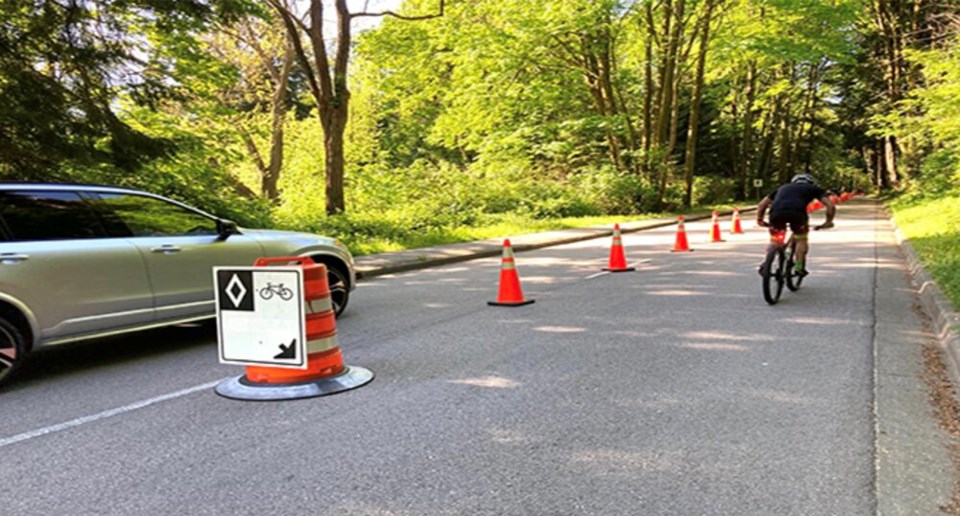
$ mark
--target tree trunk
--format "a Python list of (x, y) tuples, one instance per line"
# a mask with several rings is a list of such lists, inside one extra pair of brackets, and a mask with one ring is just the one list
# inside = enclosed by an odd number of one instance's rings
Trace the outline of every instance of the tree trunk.
[(286, 100), (289, 76), (291, 71), (294, 57), (292, 45), (288, 42), (284, 53), (280, 71), (275, 78), (275, 88), (271, 104), (272, 123), (270, 156), (269, 165), (261, 171), (261, 192), (264, 197), (275, 202), (279, 200), (278, 184), (283, 164), (284, 134), (284, 127), (286, 120)]
[(704, 82), (705, 65), (709, 40), (709, 32), (714, 4), (714, 0), (706, 0), (706, 11), (703, 17), (703, 24), (700, 39), (695, 76), (692, 94), (688, 131), (688, 136), (685, 155), (685, 181), (684, 206), (690, 209), (692, 201), (693, 180), (695, 167), (700, 107)]
[(643, 146), (646, 156), (645, 161), (649, 159), (648, 155), (652, 145), (653, 133), (654, 129), (652, 124), (653, 112), (654, 83), (653, 76), (653, 47), (655, 43), (656, 36), (652, 10), (652, 2), (648, 0), (645, 4), (645, 11), (647, 22), (647, 34), (645, 48), (644, 83), (644, 90), (643, 125), (644, 137)]
[(664, 7), (664, 34), (668, 39), (667, 46), (664, 54), (660, 84), (659, 110), (656, 128), (656, 145), (661, 146), (669, 141), (670, 122), (673, 112), (675, 85), (675, 76), (680, 48), (680, 40), (683, 29), (683, 16), (685, 4), (685, 0), (679, 0), (675, 8), (672, 0), (666, 0)]
[(334, 113), (331, 123), (331, 130), (326, 133), (324, 140), (326, 180), (326, 203), (328, 216), (343, 213), (345, 204), (344, 193), (344, 135), (346, 123), (346, 110)]
[(888, 136), (883, 139), (883, 170), (884, 186), (887, 188), (897, 189), (899, 186), (900, 177), (898, 169), (898, 148), (896, 136)]
[(768, 184), (772, 180), (770, 168), (774, 152), (775, 140), (777, 133), (777, 129), (780, 123), (780, 97), (778, 96), (774, 102), (772, 110), (766, 114), (762, 133), (762, 145), (760, 154), (757, 165), (756, 177), (763, 180)]
[[(902, 53), (903, 42), (896, 11), (900, 3), (892, 4), (887, 0), (876, 0), (873, 4), (877, 23), (883, 34), (883, 46), (885, 54), (884, 75), (887, 96), (886, 100), (891, 106), (902, 99), (902, 86), (904, 61)], [(891, 135), (887, 135), (882, 138), (882, 156), (881, 183), (885, 189), (897, 186), (899, 180), (897, 139)]]
[(753, 145), (753, 138), (754, 134), (753, 123), (756, 82), (756, 67), (755, 63), (751, 61), (747, 66), (747, 75), (745, 83), (745, 103), (743, 113), (743, 131), (741, 151), (742, 159), (739, 165), (739, 169), (738, 173), (740, 184), (740, 188), (745, 200), (748, 195), (748, 189), (749, 173), (752, 169)]
[[(344, 134), (348, 118), (350, 93), (347, 87), (347, 71), (351, 46), (351, 19), (360, 16), (391, 17), (407, 20), (423, 20), (443, 16), (445, 1), (439, 0), (439, 13), (420, 16), (404, 16), (392, 11), (352, 13), (348, 10), (347, 0), (335, 0), (337, 35), (333, 62), (328, 57), (328, 44), (324, 37), (324, 0), (310, 0), (308, 15), (309, 26), (300, 14), (293, 12), (288, 4), (281, 0), (266, 0), (280, 16), (293, 44), (296, 57), (303, 70), (308, 87), (318, 106), (318, 114), (324, 135), (324, 149), (326, 180), (326, 213), (331, 216), (345, 211), (344, 189)], [(312, 52), (308, 53), (301, 40), (301, 30), (307, 36)]]

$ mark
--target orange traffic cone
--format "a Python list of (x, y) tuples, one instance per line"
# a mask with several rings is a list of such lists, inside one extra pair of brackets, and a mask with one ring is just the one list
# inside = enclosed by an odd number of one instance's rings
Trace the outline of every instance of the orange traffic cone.
[(689, 245), (684, 225), (684, 216), (680, 215), (678, 218), (678, 223), (675, 244), (671, 252), (688, 252), (692, 250)]
[[(252, 365), (246, 366), (246, 375), (225, 379), (216, 386), (215, 392), (224, 397), (242, 400), (287, 400), (329, 395), (363, 386), (373, 380), (374, 374), (365, 368), (345, 365), (336, 337), (335, 315), (329, 286), (326, 265), (315, 263), (310, 257), (283, 257), (279, 258), (260, 258), (255, 261), (254, 267), (275, 264), (299, 263), (303, 270), (303, 279), (307, 365), (305, 369)], [(281, 345), (280, 349), (284, 352), (290, 351)]]
[(741, 222), (740, 213), (738, 208), (734, 208), (732, 220), (732, 225), (731, 234), (742, 234), (744, 233)]
[(634, 271), (635, 267), (628, 267), (626, 261), (619, 224), (615, 224), (613, 232), (613, 239), (610, 251), (608, 267), (604, 268), (603, 271), (616, 272), (621, 272)]
[(711, 243), (724, 242), (721, 235), (721, 231), (719, 225), (719, 211), (713, 211), (712, 216), (711, 239)]
[(499, 285), (498, 297), (496, 301), (491, 301), (487, 303), (493, 306), (520, 306), (533, 303), (535, 300), (524, 300), (518, 274), (516, 268), (514, 254), (511, 246), (510, 239), (505, 239), (503, 245), (502, 264)]

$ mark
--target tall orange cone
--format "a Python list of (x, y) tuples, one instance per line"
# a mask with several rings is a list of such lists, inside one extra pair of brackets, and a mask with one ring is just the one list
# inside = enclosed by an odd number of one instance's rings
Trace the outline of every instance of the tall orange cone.
[(721, 231), (719, 225), (719, 211), (713, 211), (712, 216), (711, 239), (711, 243), (724, 242), (721, 235)]
[(603, 271), (616, 272), (621, 272), (634, 271), (635, 267), (628, 267), (626, 261), (624, 249), (622, 243), (621, 231), (619, 224), (615, 224), (613, 232), (613, 239), (610, 251), (608, 267), (604, 268)]
[(731, 234), (744, 234), (742, 227), (740, 213), (738, 208), (734, 208), (732, 220), (732, 225)]
[(533, 303), (535, 300), (524, 300), (518, 273), (516, 268), (514, 254), (511, 246), (510, 239), (505, 239), (503, 245), (503, 249), (501, 271), (500, 275), (498, 296), (497, 300), (488, 302), (489, 305), (496, 306), (520, 306)]
[(684, 225), (684, 216), (680, 215), (678, 218), (678, 223), (675, 244), (671, 252), (687, 252), (692, 251), (689, 245)]
[[(245, 375), (224, 379), (215, 388), (215, 393), (227, 398), (258, 401), (299, 399), (334, 394), (362, 386), (373, 380), (374, 374), (365, 368), (345, 365), (336, 337), (335, 313), (333, 307), (326, 266), (315, 262), (309, 257), (258, 258), (253, 266), (267, 266), (273, 264), (298, 263), (303, 268), (305, 321), (307, 360), (307, 369), (300, 369), (255, 365), (247, 365)], [(281, 345), (281, 350), (288, 351)]]

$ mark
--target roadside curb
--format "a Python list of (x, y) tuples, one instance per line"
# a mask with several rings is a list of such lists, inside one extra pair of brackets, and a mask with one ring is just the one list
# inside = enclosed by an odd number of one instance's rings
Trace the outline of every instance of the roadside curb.
[(889, 218), (893, 226), (895, 236), (899, 245), (906, 255), (907, 263), (911, 278), (917, 289), (918, 297), (924, 309), (932, 318), (933, 328), (938, 341), (950, 357), (951, 368), (953, 372), (954, 381), (960, 380), (960, 314), (935, 282), (930, 274), (921, 263), (918, 253), (896, 224), (895, 219), (885, 205)]
[[(358, 279), (365, 279), (388, 274), (500, 255), (503, 248), (503, 238), (485, 240), (362, 256), (355, 258), (355, 267)], [(592, 227), (566, 229), (509, 237), (515, 252), (522, 252), (547, 247), (606, 237), (612, 235), (612, 226), (590, 226)], [(620, 223), (621, 233), (627, 233), (671, 226), (677, 223), (676, 218), (660, 218), (640, 221)], [(686, 222), (710, 219), (713, 211), (708, 211), (685, 215)], [(741, 213), (754, 211), (756, 206), (740, 209)], [(731, 215), (733, 210), (717, 210), (722, 215)]]

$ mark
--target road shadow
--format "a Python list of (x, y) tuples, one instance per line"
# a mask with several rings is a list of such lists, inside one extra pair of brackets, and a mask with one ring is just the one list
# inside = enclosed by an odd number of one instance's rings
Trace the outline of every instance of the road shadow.
[(145, 358), (156, 358), (206, 346), (216, 345), (216, 327), (213, 321), (205, 321), (65, 344), (36, 350), (31, 354), (18, 373), (16, 381), (9, 388), (22, 387), (63, 376), (72, 375), (93, 369), (112, 366), (139, 361)]

